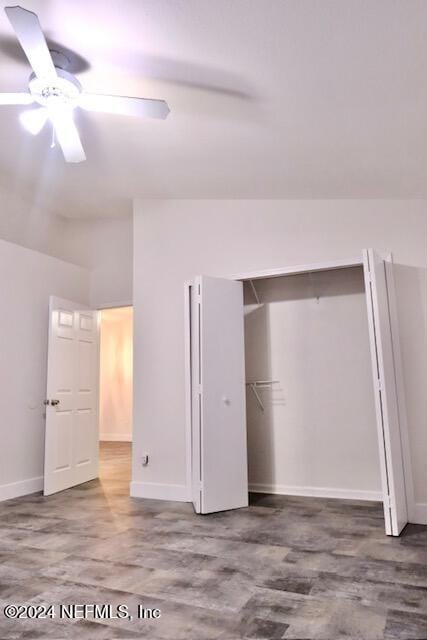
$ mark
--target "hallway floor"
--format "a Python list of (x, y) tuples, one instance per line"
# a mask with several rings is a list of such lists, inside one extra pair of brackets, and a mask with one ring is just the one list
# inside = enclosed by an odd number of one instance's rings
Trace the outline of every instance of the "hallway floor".
[[(419, 640), (427, 638), (427, 527), (409, 525), (399, 540), (385, 537), (380, 504), (280, 496), (252, 495), (250, 508), (207, 516), (195, 516), (191, 504), (129, 499), (130, 445), (123, 443), (103, 443), (101, 447), (101, 478), (47, 498), (38, 494), (0, 503), (0, 640), (43, 638), (103, 640), (145, 638), (152, 640), (236, 640), (242, 638), (346, 639), (371, 640), (382, 638)], [(126, 605), (133, 619), (72, 620), (64, 619), (8, 620), (3, 617), (3, 606), (11, 603), (54, 606), (57, 615), (61, 604), (111, 604), (113, 613), (118, 604)], [(136, 618), (137, 606), (161, 609), (161, 618), (146, 620)]]

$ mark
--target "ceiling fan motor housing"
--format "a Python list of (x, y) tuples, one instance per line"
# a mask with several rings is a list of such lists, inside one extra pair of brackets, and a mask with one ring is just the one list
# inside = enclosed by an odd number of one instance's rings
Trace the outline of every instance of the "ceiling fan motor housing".
[(39, 79), (34, 73), (30, 76), (29, 83), (29, 90), (35, 101), (46, 107), (58, 105), (74, 107), (81, 92), (82, 88), (78, 80), (70, 73), (58, 67), (54, 67), (58, 75), (54, 78), (50, 79)]

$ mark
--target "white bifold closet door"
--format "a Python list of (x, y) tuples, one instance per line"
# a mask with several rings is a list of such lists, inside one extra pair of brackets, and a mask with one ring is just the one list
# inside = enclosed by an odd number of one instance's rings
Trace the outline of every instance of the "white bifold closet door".
[(403, 452), (400, 423), (395, 364), (393, 349), (389, 295), (393, 282), (387, 282), (386, 262), (371, 249), (363, 251), (365, 281), (373, 376), (381, 472), (386, 534), (398, 536), (408, 521), (408, 513), (405, 486)]
[(202, 514), (248, 506), (246, 411), (244, 343), (243, 284), (237, 281), (201, 276), (196, 279), (191, 289), (191, 316), (192, 460), (193, 503), (196, 512)]
[[(191, 422), (192, 453), (191, 453), (193, 500), (196, 513), (207, 513), (246, 506), (248, 501), (246, 434), (243, 298), (242, 282), (202, 276), (197, 278), (191, 287), (190, 323), (191, 327), (191, 385), (192, 393)], [(389, 296), (393, 282), (387, 282), (386, 262), (371, 250), (364, 250), (363, 256), (372, 365), (386, 534), (398, 536), (408, 521), (400, 422)]]
[(97, 312), (83, 307), (79, 304), (51, 296), (49, 310), (48, 372), (47, 382), (44, 484), (44, 494), (48, 495), (96, 478), (98, 473), (98, 400), (99, 356), (99, 333)]

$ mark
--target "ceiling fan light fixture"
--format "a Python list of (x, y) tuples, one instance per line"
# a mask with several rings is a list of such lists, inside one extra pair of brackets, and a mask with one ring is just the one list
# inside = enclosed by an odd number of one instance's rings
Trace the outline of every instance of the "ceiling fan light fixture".
[(28, 110), (24, 111), (19, 114), (19, 118), (20, 122), (24, 129), (33, 135), (38, 135), (43, 128), (48, 118), (48, 113), (47, 109), (43, 107), (40, 107), (36, 109)]

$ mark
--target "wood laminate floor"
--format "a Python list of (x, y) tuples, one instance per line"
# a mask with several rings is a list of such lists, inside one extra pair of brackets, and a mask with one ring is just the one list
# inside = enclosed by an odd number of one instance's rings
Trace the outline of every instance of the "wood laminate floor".
[[(145, 638), (152, 640), (235, 640), (243, 638), (338, 640), (352, 638), (359, 640), (390, 639), (426, 640), (427, 636), (427, 527), (410, 525), (399, 539), (385, 537), (381, 504), (252, 494), (250, 508), (207, 516), (194, 515), (191, 504), (132, 499), (127, 495), (130, 477), (130, 445), (123, 443), (103, 443), (101, 447), (101, 478), (47, 498), (38, 494), (0, 503), (0, 640), (45, 638), (50, 639), (102, 640)], [(61, 604), (101, 604), (126, 605), (133, 619), (66, 620), (62, 619), (6, 620), (2, 608), (11, 603), (54, 605), (56, 614)], [(137, 620), (137, 606), (160, 609), (161, 617), (156, 620)]]

